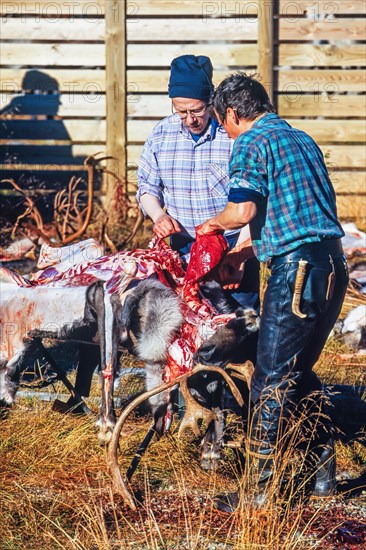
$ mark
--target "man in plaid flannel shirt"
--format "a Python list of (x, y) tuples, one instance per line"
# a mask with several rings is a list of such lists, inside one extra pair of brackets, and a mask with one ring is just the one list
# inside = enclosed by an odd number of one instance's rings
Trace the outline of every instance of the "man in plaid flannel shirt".
[[(277, 476), (286, 446), (293, 435), (291, 424), (294, 418), (302, 418), (298, 447), (304, 453), (305, 459), (300, 470), (291, 478), (293, 492), (305, 487), (305, 493), (326, 496), (335, 491), (335, 464), (331, 421), (326, 418), (320, 381), (312, 369), (340, 312), (347, 286), (348, 274), (341, 238), (344, 234), (337, 217), (335, 195), (320, 149), (309, 135), (292, 127), (277, 115), (263, 86), (255, 79), (239, 72), (225, 79), (214, 94), (214, 107), (217, 117), (231, 138), (236, 139), (230, 163), (230, 188), (227, 204), (223, 211), (205, 222), (198, 231), (202, 233), (238, 229), (249, 223), (255, 255), (263, 262), (268, 262), (271, 271), (263, 302), (256, 364), (251, 383), (252, 414), (247, 467), (254, 482), (254, 506), (261, 507), (267, 505), (273, 488), (272, 480)], [(220, 499), (218, 508), (231, 512), (239, 503), (239, 492)], [(290, 491), (286, 478), (292, 475), (287, 470), (282, 477), (281, 489)]]
[[(169, 84), (169, 96), (172, 100), (172, 114), (158, 123), (145, 143), (139, 165), (137, 198), (143, 210), (154, 222), (154, 233), (160, 238), (170, 237), (170, 244), (183, 258), (188, 254), (196, 233), (196, 227), (222, 210), (226, 206), (229, 189), (228, 165), (232, 147), (232, 142), (225, 131), (213, 116), (212, 110), (208, 104), (213, 92), (212, 74), (213, 70), (210, 59), (205, 56), (183, 55), (172, 60)], [(234, 270), (234, 279), (231, 278), (233, 271), (227, 272), (224, 286), (230, 298), (234, 299), (233, 306), (248, 306), (257, 309), (259, 305), (259, 261), (253, 257), (245, 262), (244, 276)], [(236, 250), (240, 249), (240, 243), (245, 241), (250, 237), (249, 232), (235, 229), (225, 232), (225, 236), (231, 249), (236, 248), (232, 257), (237, 257)], [(239, 256), (239, 265), (243, 266)]]

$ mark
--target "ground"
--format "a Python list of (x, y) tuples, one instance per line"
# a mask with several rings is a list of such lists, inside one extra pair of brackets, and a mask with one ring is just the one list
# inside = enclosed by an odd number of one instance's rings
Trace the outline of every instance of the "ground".
[[(271, 550), (320, 548), (326, 550), (362, 549), (366, 543), (366, 501), (365, 478), (366, 468), (365, 435), (357, 432), (363, 419), (354, 419), (354, 413), (343, 418), (350, 435), (344, 434), (337, 443), (337, 476), (343, 493), (331, 499), (311, 499), (308, 505), (280, 511), (271, 507), (261, 514), (244, 507), (232, 516), (217, 512), (213, 505), (213, 496), (220, 492), (235, 490), (240, 475), (234, 451), (227, 449), (217, 473), (203, 472), (199, 465), (199, 449), (195, 441), (177, 439), (177, 420), (169, 434), (150, 446), (132, 480), (132, 489), (142, 501), (135, 512), (126, 507), (120, 496), (113, 494), (106, 462), (106, 451), (98, 445), (94, 425), (98, 406), (99, 384), (96, 376), (88, 403), (94, 414), (90, 416), (62, 415), (52, 410), (51, 402), (41, 401), (34, 396), (19, 396), (15, 407), (1, 422), (2, 435), (0, 445), (0, 515), (2, 522), (0, 549), (32, 550), (37, 548), (94, 549), (189, 549), (206, 550), (267, 548)], [(331, 341), (317, 365), (318, 372), (326, 382), (353, 389), (365, 386), (366, 361), (357, 359), (335, 363), (341, 349)], [(120, 441), (120, 467), (125, 472), (151, 421), (149, 417), (135, 415), (128, 420)], [(127, 356), (122, 363), (127, 373), (117, 393), (123, 399), (128, 393), (141, 390), (140, 365)], [(364, 414), (365, 394), (358, 393), (358, 414)], [(65, 389), (58, 382), (52, 391), (65, 393)]]
[[(330, 499), (311, 499), (308, 504), (291, 509), (270, 507), (263, 512), (256, 512), (244, 505), (232, 516), (217, 512), (213, 505), (213, 497), (223, 491), (235, 490), (241, 474), (234, 450), (226, 449), (220, 468), (214, 473), (203, 472), (199, 464), (199, 448), (196, 441), (177, 439), (177, 419), (169, 434), (151, 444), (132, 480), (131, 490), (141, 499), (136, 511), (131, 511), (113, 491), (106, 461), (106, 451), (97, 444), (95, 422), (98, 410), (99, 382), (95, 379), (88, 404), (92, 411), (92, 416), (63, 415), (51, 409), (55, 396), (63, 400), (65, 389), (60, 383), (38, 390), (22, 389), (14, 408), (1, 418), (0, 461), (0, 550), (32, 550), (36, 548), (90, 550), (128, 549), (135, 550), (242, 550), (251, 549), (286, 550), (320, 548), (324, 550), (348, 550), (366, 548), (366, 453), (365, 418), (366, 356), (358, 356), (334, 340), (330, 339), (316, 367), (317, 372), (327, 386), (339, 414), (340, 433), (337, 443), (337, 476), (341, 493)], [(127, 469), (151, 422), (150, 417), (134, 415), (129, 419), (121, 437), (119, 462), (123, 473)], [(142, 388), (140, 374), (141, 365), (125, 357), (123, 367), (127, 373), (117, 393), (121, 400)], [(347, 296), (342, 316), (364, 299), (351, 290)], [(42, 401), (33, 393), (50, 393), (49, 401)], [(35, 359), (33, 367), (37, 370), (39, 365)], [(70, 348), (68, 362), (73, 352)]]

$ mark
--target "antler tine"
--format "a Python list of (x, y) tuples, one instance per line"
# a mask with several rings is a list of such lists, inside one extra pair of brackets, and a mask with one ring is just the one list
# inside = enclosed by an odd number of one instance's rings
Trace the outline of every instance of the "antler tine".
[(185, 401), (185, 413), (180, 425), (178, 432), (178, 437), (180, 437), (186, 429), (190, 428), (196, 437), (199, 437), (201, 433), (198, 425), (198, 421), (201, 420), (208, 426), (217, 417), (213, 411), (202, 406), (194, 399), (189, 390), (187, 384), (187, 380), (182, 380), (180, 384), (180, 389)]
[(227, 368), (239, 374), (240, 378), (244, 379), (247, 383), (248, 386), (250, 386), (252, 376), (254, 371), (254, 367), (252, 362), (249, 360), (242, 364), (231, 364), (231, 363), (227, 365)]
[(207, 366), (199, 363), (195, 367), (191, 372), (192, 375), (198, 372), (206, 372), (204, 371), (212, 372), (216, 372), (220, 374), (224, 378), (228, 385), (231, 391), (239, 406), (242, 407), (244, 403), (242, 396), (234, 381), (233, 381), (231, 377), (223, 368), (215, 366)]
[[(197, 438), (200, 434), (200, 430), (198, 424), (198, 420), (202, 420), (208, 424), (217, 417), (213, 411), (201, 406), (192, 396), (187, 386), (187, 381), (185, 380), (180, 383), (180, 389), (185, 400), (186, 410), (185, 414), (183, 418), (178, 433), (179, 438), (187, 428), (191, 428)], [(232, 393), (241, 408), (244, 403), (241, 395), (236, 385), (228, 373), (222, 368), (215, 366), (206, 366), (201, 364), (197, 364), (191, 374), (199, 372), (216, 372), (222, 376), (229, 386)]]

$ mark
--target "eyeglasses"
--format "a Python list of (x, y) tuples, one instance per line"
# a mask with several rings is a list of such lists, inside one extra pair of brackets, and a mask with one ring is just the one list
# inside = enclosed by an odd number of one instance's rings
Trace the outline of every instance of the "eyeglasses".
[(174, 105), (172, 105), (172, 112), (173, 114), (177, 114), (182, 120), (185, 120), (188, 116), (189, 115), (194, 118), (203, 116), (207, 110), (208, 106), (206, 105), (203, 107), (196, 109), (179, 110), (174, 107)]

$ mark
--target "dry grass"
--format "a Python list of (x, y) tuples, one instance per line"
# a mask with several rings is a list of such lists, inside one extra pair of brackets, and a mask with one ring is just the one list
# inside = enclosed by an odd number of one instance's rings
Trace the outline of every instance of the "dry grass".
[[(287, 550), (320, 548), (324, 550), (361, 548), (366, 524), (366, 505), (364, 497), (345, 499), (344, 495), (331, 499), (311, 500), (309, 505), (291, 508), (283, 501), (280, 506), (270, 502), (267, 508), (259, 512), (252, 509), (244, 498), (237, 512), (231, 516), (217, 512), (213, 502), (213, 495), (235, 490), (240, 480), (244, 497), (251, 489), (243, 482), (234, 451), (226, 449), (224, 462), (215, 473), (204, 472), (199, 465), (199, 448), (195, 442), (177, 440), (175, 423), (169, 434), (149, 447), (133, 479), (132, 487), (142, 501), (136, 513), (126, 508), (120, 498), (112, 493), (104, 449), (98, 446), (94, 425), (95, 417), (78, 417), (52, 412), (51, 404), (23, 397), (5, 419), (1, 419), (0, 464), (0, 550), (34, 550), (39, 548), (73, 550), (185, 550)], [(357, 356), (333, 340), (329, 340), (315, 370), (326, 384), (344, 384), (355, 387), (366, 386), (366, 357)], [(340, 479), (356, 478), (366, 473), (366, 437), (359, 434), (355, 441), (337, 441), (337, 471)], [(150, 423), (148, 418), (135, 416), (128, 420), (121, 441), (121, 468), (125, 472)], [(141, 379), (128, 375), (117, 393), (123, 397), (130, 391), (141, 389)], [(348, 293), (344, 311), (359, 301), (359, 296)], [(91, 397), (99, 396), (99, 383), (94, 381)], [(126, 368), (136, 365), (126, 358), (123, 364)], [(89, 407), (97, 413), (95, 402), (90, 398)], [(55, 389), (64, 393), (62, 385), (56, 384)], [(278, 485), (273, 485), (274, 494), (278, 493)]]
[[(279, 507), (271, 503), (261, 512), (253, 511), (244, 500), (237, 513), (231, 515), (218, 513), (213, 504), (213, 496), (218, 493), (235, 490), (241, 477), (233, 451), (226, 450), (225, 461), (216, 473), (205, 473), (199, 466), (197, 444), (176, 439), (175, 429), (160, 441), (151, 445), (133, 479), (133, 488), (140, 496), (142, 503), (137, 512), (127, 510), (119, 497), (112, 494), (104, 450), (98, 446), (92, 417), (63, 416), (51, 410), (51, 405), (34, 399), (21, 399), (7, 417), (1, 421), (2, 435), (0, 446), (0, 511), (1, 523), (0, 546), (2, 550), (53, 548), (85, 550), (134, 549), (138, 550), (187, 549), (192, 550), (251, 549), (285, 550), (319, 548), (326, 549), (339, 548), (339, 532), (344, 524), (355, 538), (365, 518), (356, 499), (346, 506), (341, 498), (318, 501), (293, 509), (285, 504)], [(133, 417), (128, 422), (121, 441), (121, 468), (125, 472), (151, 421), (144, 417)], [(360, 442), (351, 444), (337, 443), (338, 470), (350, 472), (355, 478), (365, 470), (366, 460), (365, 447)], [(327, 362), (325, 354), (318, 366), (323, 373)], [(251, 489), (243, 487), (244, 496)], [(346, 550), (352, 546), (342, 545)]]

